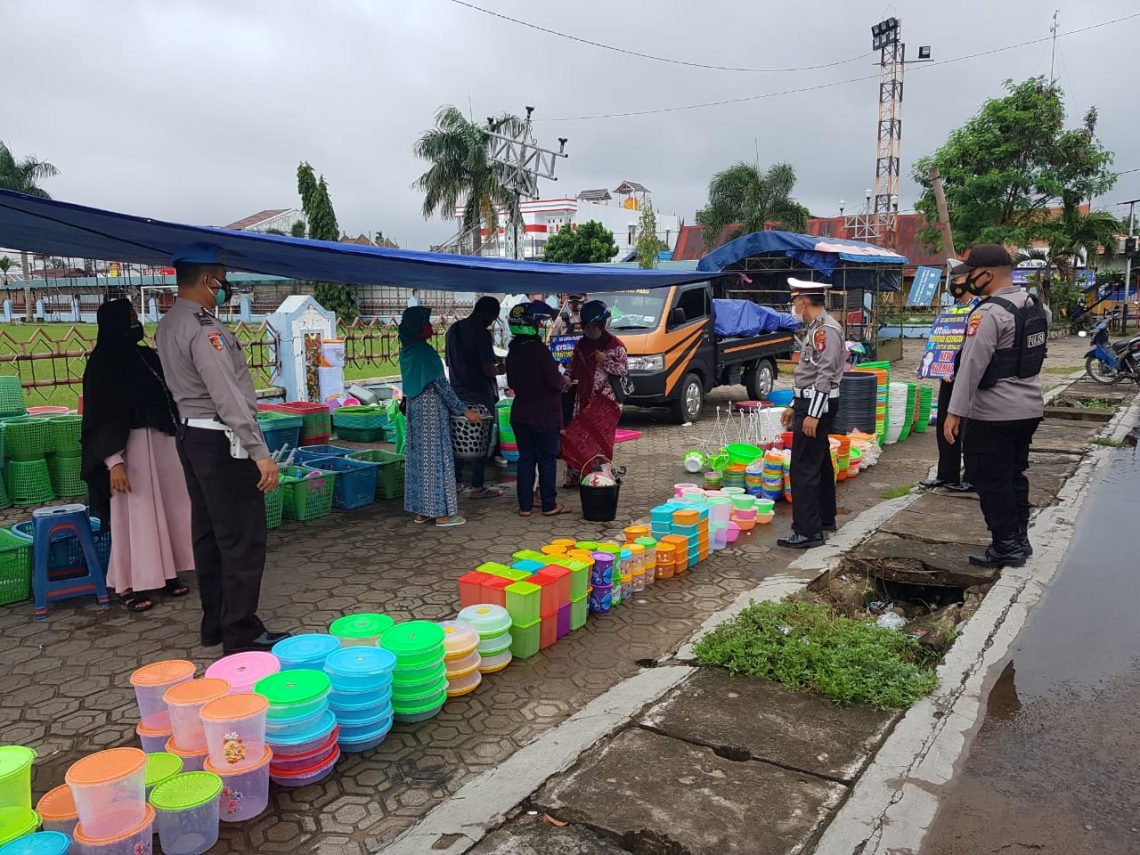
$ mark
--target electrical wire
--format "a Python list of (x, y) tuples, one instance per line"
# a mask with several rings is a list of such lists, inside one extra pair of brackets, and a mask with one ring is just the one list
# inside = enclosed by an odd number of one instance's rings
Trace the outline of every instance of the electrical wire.
[[(744, 103), (770, 98), (821, 90), (879, 78), (878, 73), (810, 86), (729, 99), (701, 103), (614, 113), (557, 117), (540, 120), (546, 122), (562, 121), (560, 122), (635, 117)], [(911, 71), (923, 70), (938, 66), (953, 64), (1022, 48), (1051, 40), (1053, 35), (937, 61), (916, 63)], [(1139, 18), (1140, 11), (1125, 16), (1063, 33), (1058, 34), (1058, 38), (1071, 36)]]
[(617, 46), (580, 37), (545, 27), (461, 0), (448, 0), (454, 4), (546, 34), (594, 47), (638, 58), (664, 63), (700, 69), (744, 73), (769, 73), (794, 72), (827, 69), (855, 62), (870, 56), (871, 52), (861, 54), (851, 58), (818, 65), (778, 68), (762, 68), (727, 66), (701, 63), (639, 52)]

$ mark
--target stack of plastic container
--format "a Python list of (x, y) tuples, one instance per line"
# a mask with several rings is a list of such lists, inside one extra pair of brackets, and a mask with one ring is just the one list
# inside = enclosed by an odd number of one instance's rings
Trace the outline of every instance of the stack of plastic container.
[(733, 500), (725, 496), (716, 496), (708, 498), (709, 515), (710, 549), (719, 550), (727, 547), (727, 530), (731, 521), (733, 506)]
[(40, 825), (40, 817), (32, 810), (31, 787), (32, 766), (37, 755), (34, 750), (22, 746), (0, 746), (0, 843), (6, 843), (36, 831)]
[(389, 650), (367, 647), (351, 647), (334, 652), (327, 657), (323, 667), (331, 681), (330, 708), (336, 717), (339, 732), (338, 741), (341, 751), (350, 753), (370, 750), (384, 741), (393, 723), (392, 692), (396, 658)]
[(78, 822), (78, 815), (73, 795), (70, 786), (65, 783), (50, 790), (41, 797), (35, 808), (41, 819), (43, 830), (61, 832), (71, 837)]
[(304, 669), (323, 670), (326, 659), (331, 653), (341, 649), (341, 643), (335, 636), (319, 633), (310, 633), (290, 637), (275, 644), (272, 650), (273, 655), (279, 660), (282, 670)]
[(656, 579), (656, 555), (657, 541), (655, 537), (647, 536), (637, 538), (636, 544), (642, 546), (645, 551), (644, 560), (644, 566), (646, 577), (646, 584), (650, 585), (654, 583)]
[(342, 647), (363, 646), (377, 647), (382, 634), (394, 625), (394, 620), (387, 615), (372, 613), (359, 613), (344, 616), (332, 622), (329, 628), (330, 634), (338, 639)]
[(256, 684), (255, 692), (268, 700), (265, 741), (273, 752), (269, 767), (270, 778), (280, 785), (294, 787), (316, 782), (330, 774), (340, 754), (337, 744), (338, 729), (335, 716), (329, 707), (331, 680), (325, 672), (312, 669), (290, 669), (265, 678)]
[(511, 649), (513, 658), (526, 659), (536, 654), (540, 650), (541, 632), (541, 605), (542, 587), (527, 581), (518, 581), (505, 588), (505, 605), (512, 622), (510, 632), (512, 640)]
[(461, 620), (440, 621), (444, 634), (446, 675), (448, 683), (447, 693), (449, 698), (462, 696), (472, 692), (481, 684), (482, 676), (480, 671), (481, 657), (479, 652), (480, 638), (474, 627), (468, 622)]
[(223, 787), (222, 778), (204, 771), (177, 774), (156, 787), (149, 798), (156, 815), (155, 824), (164, 855), (202, 855), (216, 844), (219, 836), (219, 800)]
[(590, 613), (597, 614), (608, 613), (612, 606), (613, 573), (614, 569), (614, 556), (607, 552), (597, 551), (592, 554), (593, 564), (591, 569), (590, 584), (591, 590), (588, 597), (588, 608)]
[(64, 775), (72, 791), (79, 821), (74, 830), (74, 839), (83, 855), (108, 855), (119, 853), (150, 852), (155, 818), (154, 810), (146, 803), (145, 790), (146, 754), (136, 748), (114, 748), (89, 755), (72, 764)]
[(913, 399), (908, 400), (909, 393), (908, 384), (903, 382), (891, 382), (889, 386), (886, 430), (884, 444), (894, 444), (900, 440), (907, 421), (907, 409), (908, 403), (913, 403)]
[(430, 719), (437, 715), (447, 699), (447, 682), (445, 660), (444, 630), (437, 624), (429, 621), (410, 621), (396, 624), (385, 632), (381, 639), (381, 646), (395, 655), (396, 661), (393, 677), (392, 703), (395, 721), (414, 722)]
[[(479, 670), (482, 675), (496, 673), (504, 669), (512, 660), (511, 646), (512, 642), (511, 630), (512, 620), (506, 608), (490, 604), (482, 604), (461, 609), (457, 618), (471, 625), (479, 635), (478, 651), (481, 659)], [(544, 589), (539, 602), (545, 602), (545, 586), (538, 581), (537, 574), (535, 584)], [(566, 573), (566, 588), (568, 592), (569, 571), (564, 568), (556, 568)]]
[(785, 483), (784, 453), (774, 449), (766, 452), (763, 459), (761, 497), (773, 500), (778, 500), (784, 491)]
[(207, 704), (200, 713), (207, 739), (208, 755), (203, 769), (218, 776), (222, 783), (221, 820), (231, 822), (238, 822), (258, 816), (268, 805), (269, 766), (272, 760), (272, 750), (266, 742), (268, 700), (261, 694), (247, 693), (223, 697)]
[(163, 699), (165, 692), (173, 686), (192, 679), (196, 670), (195, 664), (187, 660), (166, 660), (143, 666), (131, 674), (130, 681), (134, 688), (141, 718), (136, 730), (144, 751), (148, 753), (165, 751), (166, 742), (173, 736), (169, 711)]
[(599, 542), (598, 547), (598, 553), (609, 554), (612, 558), (611, 584), (610, 597), (611, 608), (620, 607), (623, 600), (624, 591), (622, 582), (621, 547), (617, 544), (610, 542)]
[(226, 681), (216, 678), (199, 678), (180, 683), (170, 688), (164, 693), (163, 698), (169, 710), (173, 734), (166, 744), (165, 750), (182, 758), (185, 771), (202, 771), (208, 751), (205, 732), (200, 714), (205, 705), (228, 694), (231, 688)]
[(273, 654), (268, 652), (250, 651), (223, 657), (208, 667), (205, 673), (205, 677), (225, 680), (229, 685), (231, 694), (247, 694), (252, 692), (255, 684), (263, 678), (279, 672), (281, 668), (280, 660)]

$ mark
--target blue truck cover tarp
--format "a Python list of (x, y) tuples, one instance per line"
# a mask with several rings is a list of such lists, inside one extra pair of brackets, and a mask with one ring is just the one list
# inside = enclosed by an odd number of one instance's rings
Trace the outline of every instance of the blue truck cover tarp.
[(796, 330), (801, 324), (790, 314), (777, 311), (769, 307), (760, 305), (747, 300), (733, 299), (713, 299), (715, 333), (722, 337), (744, 337), (782, 330)]

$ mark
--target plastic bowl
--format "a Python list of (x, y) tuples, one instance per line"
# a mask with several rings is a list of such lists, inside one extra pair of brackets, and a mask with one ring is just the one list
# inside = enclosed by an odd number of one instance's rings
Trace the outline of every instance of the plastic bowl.
[(258, 651), (251, 651), (226, 656), (209, 666), (205, 673), (205, 677), (223, 679), (228, 683), (232, 694), (242, 694), (251, 693), (255, 684), (261, 679), (279, 672), (282, 668), (279, 660), (273, 653)]
[(177, 774), (156, 787), (149, 801), (156, 812), (156, 826), (164, 855), (202, 855), (216, 844), (219, 834), (219, 798), (223, 785), (220, 776), (204, 771)]
[(144, 803), (144, 819), (139, 823), (122, 830), (123, 826), (119, 826), (119, 830), (107, 835), (97, 836), (90, 833), (81, 823), (76, 827), (73, 839), (79, 855), (138, 855), (138, 853), (151, 853), (153, 846), (154, 827), (156, 815), (154, 808)]
[(771, 522), (775, 515), (774, 511), (764, 514), (758, 514), (755, 521), (756, 523), (761, 525), (765, 525)]
[(482, 679), (482, 673), (477, 669), (472, 672), (464, 676), (448, 679), (448, 683), (447, 694), (449, 698), (460, 697), (468, 694), (475, 690), (480, 684)]
[(329, 697), (329, 707), (339, 715), (342, 712), (353, 712), (375, 708), (389, 702), (392, 696), (392, 686), (375, 691), (363, 692), (332, 692)]
[(510, 632), (504, 632), (496, 636), (482, 639), (478, 648), (478, 652), (482, 658), (492, 657), (511, 647), (512, 639)]
[(327, 656), (341, 647), (340, 640), (334, 636), (317, 633), (309, 633), (284, 639), (273, 646), (272, 652), (280, 661), (282, 670), (297, 669), (305, 669), (322, 670)]
[(446, 662), (446, 675), (449, 680), (461, 678), (477, 671), (481, 661), (481, 657), (477, 650), (462, 658)]
[(7, 807), (20, 807), (28, 809), (32, 808), (31, 791), (31, 778), (32, 766), (37, 756), (35, 751), (23, 746), (9, 745), (0, 747), (0, 805)]
[(391, 710), (391, 697), (389, 696), (382, 701), (363, 708), (349, 709), (333, 709), (339, 726), (356, 726), (374, 719), (383, 712)]
[(206, 735), (206, 740), (210, 758), (217, 768), (245, 769), (259, 762), (265, 748), (267, 698), (258, 694), (234, 694), (212, 701), (203, 707), (200, 714)]
[(175, 741), (183, 751), (195, 752), (206, 749), (206, 739), (199, 711), (209, 702), (225, 696), (230, 690), (229, 684), (222, 679), (204, 677), (180, 683), (168, 689), (163, 696), (170, 713), (170, 719)]
[(281, 786), (290, 787), (300, 787), (315, 783), (327, 777), (333, 770), (340, 757), (339, 745), (331, 756), (317, 765), (286, 773), (270, 771), (270, 779)]
[(430, 668), (422, 668), (412, 669), (406, 672), (397, 671), (392, 689), (393, 697), (402, 698), (413, 697), (430, 692), (440, 681), (446, 677), (446, 667), (445, 662), (441, 660)]
[(149, 754), (165, 751), (165, 745), (174, 733), (171, 729), (159, 730), (151, 730), (146, 728), (140, 723), (136, 728), (136, 733), (138, 736), (144, 752)]
[(295, 719), (311, 714), (326, 707), (331, 684), (328, 674), (314, 669), (292, 669), (261, 679), (255, 686), (256, 693), (265, 696), (269, 702), (266, 722), (273, 722), (278, 719)]
[(449, 660), (462, 659), (470, 655), (478, 646), (480, 639), (475, 627), (463, 620), (451, 620), (439, 622), (445, 633), (445, 659)]
[(398, 668), (412, 668), (423, 667), (443, 658), (445, 654), (445, 632), (438, 624), (430, 621), (417, 620), (397, 624), (386, 631), (381, 638), (381, 646), (395, 654)]
[(48, 830), (34, 833), (21, 837), (5, 845), (0, 845), (0, 855), (67, 855), (71, 847), (71, 839), (69, 835), (56, 831)]
[(437, 701), (434, 697), (429, 704), (409, 708), (403, 711), (394, 710), (394, 720), (403, 723), (416, 723), (434, 718), (442, 708), (447, 699), (445, 690), (440, 693), (441, 697)]
[(393, 716), (393, 710), (389, 707), (368, 721), (360, 724), (339, 726), (338, 743), (363, 741), (386, 732), (391, 728)]
[(140, 714), (140, 723), (144, 728), (154, 731), (170, 731), (172, 727), (168, 709), (163, 697), (167, 689), (175, 685), (192, 679), (196, 670), (195, 664), (187, 660), (167, 660), (149, 664), (138, 669), (131, 674), (130, 680), (135, 692)]
[(316, 724), (302, 730), (288, 734), (267, 735), (266, 741), (272, 749), (275, 756), (292, 756), (303, 754), (316, 748), (322, 744), (337, 725), (336, 717), (330, 710), (326, 710)]
[(202, 771), (204, 767), (204, 762), (208, 755), (208, 749), (204, 748), (198, 751), (186, 751), (177, 746), (174, 737), (171, 737), (164, 747), (164, 752), (175, 754), (183, 760), (183, 772), (198, 771)]
[(491, 674), (502, 670), (508, 666), (512, 660), (512, 653), (510, 648), (494, 656), (488, 657), (482, 657), (481, 663), (478, 671), (482, 674)]
[(307, 753), (288, 756), (273, 755), (269, 767), (269, 772), (291, 772), (319, 765), (331, 755), (336, 747), (339, 736), (339, 727), (335, 727), (321, 744)]
[(342, 647), (363, 646), (376, 647), (382, 634), (394, 625), (394, 620), (387, 615), (374, 613), (358, 613), (344, 616), (332, 622), (329, 628), (330, 634), (338, 639)]
[(91, 838), (100, 838), (117, 835), (125, 829), (131, 829), (144, 822), (147, 812), (145, 796), (145, 778), (146, 756), (141, 750), (133, 748), (114, 748), (91, 754), (70, 765), (65, 775), (66, 782), (72, 789), (80, 824)]
[(42, 796), (36, 806), (36, 812), (41, 816), (43, 829), (47, 831), (58, 831), (72, 836), (78, 820), (78, 815), (70, 786), (63, 784), (52, 789)]
[(257, 817), (268, 807), (269, 791), (269, 770), (273, 755), (271, 750), (266, 747), (261, 758), (253, 765), (240, 770), (224, 770), (213, 767), (208, 758), (204, 770), (220, 776), (223, 784), (219, 801), (219, 817), (221, 822), (242, 822)]
[(357, 648), (353, 647), (332, 653), (327, 658), (324, 665), (324, 671), (329, 676), (332, 688), (337, 691), (346, 692), (361, 692), (381, 690), (391, 683), (393, 672), (397, 666), (396, 655), (390, 651), (382, 648)]

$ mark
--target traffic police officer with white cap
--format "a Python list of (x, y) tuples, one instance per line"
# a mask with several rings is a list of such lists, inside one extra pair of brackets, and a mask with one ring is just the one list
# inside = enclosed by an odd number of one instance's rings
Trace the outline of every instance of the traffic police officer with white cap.
[(182, 415), (177, 444), (191, 500), (193, 546), (202, 607), (201, 641), (204, 646), (223, 645), (224, 653), (267, 649), (289, 634), (269, 632), (256, 616), (267, 541), (263, 494), (278, 486), (278, 469), (267, 448), (256, 419), (257, 406), (253, 383), (239, 342), (211, 312), (232, 296), (232, 286), (227, 282), (224, 253), (216, 244), (194, 243), (176, 252), (172, 259), (178, 286), (178, 299), (158, 325), (157, 344), (169, 388)]
[(797, 318), (807, 324), (801, 342), (800, 360), (794, 372), (794, 403), (783, 415), (784, 428), (791, 428), (794, 436), (789, 474), (794, 495), (793, 508), (793, 535), (778, 541), (779, 546), (805, 549), (824, 545), (823, 532), (836, 530), (836, 504), (835, 477), (830, 454), (829, 432), (838, 407), (839, 391), (845, 364), (844, 332), (825, 309), (826, 284), (789, 278), (793, 312)]
[(1027, 535), (1030, 510), (1027, 472), (1030, 442), (1043, 416), (1043, 399), (1039, 373), (1045, 356), (1051, 315), (1037, 297), (1016, 287), (1012, 281), (1012, 258), (1001, 245), (984, 243), (973, 248), (962, 266), (968, 272), (967, 289), (984, 300), (969, 317), (949, 409), (943, 428), (946, 440), (952, 441), (961, 431), (967, 480), (975, 487), (993, 541), (983, 555), (970, 555), (970, 563), (979, 566), (1022, 566), (1032, 551)]

